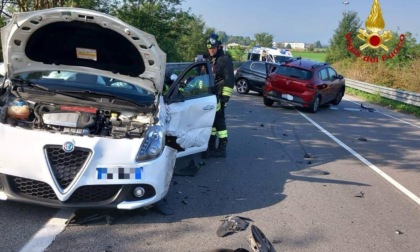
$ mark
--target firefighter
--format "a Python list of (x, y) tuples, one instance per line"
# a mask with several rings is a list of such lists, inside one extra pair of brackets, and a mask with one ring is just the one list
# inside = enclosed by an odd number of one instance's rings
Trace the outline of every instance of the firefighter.
[[(216, 95), (217, 95), (217, 104), (216, 113), (211, 135), (209, 140), (208, 149), (203, 155), (204, 158), (213, 157), (226, 157), (226, 149), (228, 141), (228, 133), (225, 118), (225, 109), (232, 92), (234, 84), (234, 73), (232, 60), (228, 55), (224, 54), (222, 43), (217, 34), (211, 34), (207, 39), (207, 47), (209, 55), (209, 60), (212, 66), (212, 71), (214, 75)], [(217, 138), (219, 139), (219, 143), (217, 149), (216, 146)]]

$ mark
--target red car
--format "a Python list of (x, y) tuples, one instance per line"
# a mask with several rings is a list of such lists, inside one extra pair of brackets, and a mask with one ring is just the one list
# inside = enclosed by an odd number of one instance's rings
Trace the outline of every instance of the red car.
[(303, 107), (313, 113), (317, 111), (320, 105), (327, 104), (339, 105), (345, 92), (345, 81), (343, 76), (338, 74), (329, 64), (299, 58), (295, 58), (280, 65), (269, 63), (266, 64), (267, 72), (267, 78), (264, 89), (264, 104), (267, 106), (272, 106), (274, 102), (284, 102)]

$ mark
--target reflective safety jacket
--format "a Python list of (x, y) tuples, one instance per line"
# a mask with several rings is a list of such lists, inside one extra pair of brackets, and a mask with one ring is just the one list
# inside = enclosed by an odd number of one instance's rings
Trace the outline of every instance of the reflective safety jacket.
[(215, 85), (218, 101), (225, 103), (229, 101), (234, 85), (234, 75), (233, 64), (231, 59), (228, 55), (224, 54), (223, 50), (219, 49), (217, 53), (214, 57), (210, 57), (210, 59), (215, 80)]

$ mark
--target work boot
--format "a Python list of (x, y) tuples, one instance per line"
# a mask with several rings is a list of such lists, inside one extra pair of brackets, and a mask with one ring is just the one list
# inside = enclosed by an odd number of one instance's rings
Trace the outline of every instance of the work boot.
[(207, 159), (210, 158), (211, 154), (210, 153), (215, 151), (216, 149), (216, 142), (217, 138), (216, 135), (211, 135), (209, 140), (208, 147), (206, 151), (202, 152), (202, 157), (203, 159)]
[(219, 144), (218, 148), (214, 151), (210, 152), (210, 156), (213, 157), (217, 157), (224, 158), (226, 157), (226, 153), (227, 141), (228, 143), (227, 138), (220, 138), (219, 140)]

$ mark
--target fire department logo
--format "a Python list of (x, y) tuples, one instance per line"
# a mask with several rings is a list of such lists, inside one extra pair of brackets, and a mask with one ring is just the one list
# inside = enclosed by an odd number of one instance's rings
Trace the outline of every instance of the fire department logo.
[(382, 43), (390, 40), (392, 37), (391, 31), (383, 31), (385, 27), (385, 23), (382, 15), (382, 11), (380, 5), (379, 0), (374, 0), (370, 14), (367, 19), (365, 23), (367, 30), (363, 29), (359, 29), (357, 37), (361, 40), (366, 42), (358, 49), (363, 50), (368, 47), (375, 48), (373, 49), (381, 48), (386, 51), (390, 49)]
[[(390, 59), (394, 58), (399, 52), (403, 46), (405, 41), (405, 35), (403, 34), (400, 35), (397, 43), (395, 48), (390, 49), (383, 43), (392, 39), (392, 32), (390, 31), (384, 30), (385, 26), (385, 23), (382, 15), (382, 11), (380, 5), (379, 0), (374, 0), (371, 11), (365, 23), (367, 29), (359, 29), (356, 37), (366, 43), (357, 48), (353, 44), (353, 34), (350, 32), (345, 35), (347, 50), (358, 58), (362, 58), (364, 62), (376, 63)], [(379, 57), (377, 56), (363, 55), (362, 51), (369, 47), (375, 49), (381, 48), (386, 52)]]

